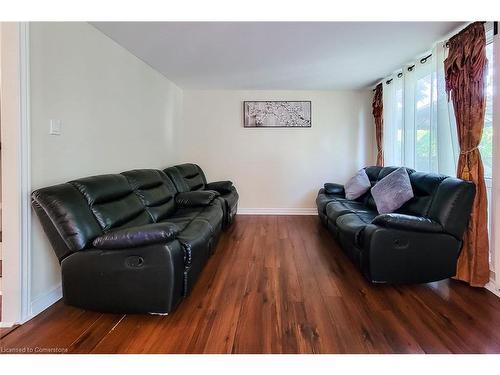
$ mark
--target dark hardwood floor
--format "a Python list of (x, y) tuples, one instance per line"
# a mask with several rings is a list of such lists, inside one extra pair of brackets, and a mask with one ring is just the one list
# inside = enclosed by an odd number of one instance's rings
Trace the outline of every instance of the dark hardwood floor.
[(124, 315), (102, 314), (69, 307), (59, 302), (38, 316), (0, 339), (0, 349), (31, 348), (36, 351), (84, 353), (500, 353), (500, 299), (484, 289), (471, 288), (460, 282), (450, 280), (422, 285), (403, 286), (371, 285), (365, 280), (314, 216), (239, 216), (231, 229), (222, 236), (216, 253), (209, 262), (191, 295), (170, 316)]

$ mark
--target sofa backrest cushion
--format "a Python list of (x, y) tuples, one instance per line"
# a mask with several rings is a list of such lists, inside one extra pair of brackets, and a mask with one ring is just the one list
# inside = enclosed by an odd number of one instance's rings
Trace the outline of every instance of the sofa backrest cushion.
[(175, 187), (178, 192), (185, 192), (190, 191), (189, 187), (182, 176), (179, 171), (176, 167), (169, 167), (163, 170), (163, 171), (174, 184)]
[[(378, 180), (378, 176), (382, 167), (374, 166), (370, 166), (364, 168), (369, 180), (372, 188)], [(355, 200), (371, 207), (375, 209), (375, 204), (371, 195), (371, 193), (369, 189), (367, 192)]]
[(163, 171), (151, 169), (142, 169), (138, 170), (133, 170), (121, 173), (126, 177), (134, 191), (146, 207), (154, 222), (160, 221), (172, 215), (176, 208), (174, 199), (177, 192), (176, 188), (173, 183)]
[(442, 181), (447, 178), (447, 176), (431, 173), (415, 172), (410, 175), (410, 179), (413, 191), (414, 197), (400, 208), (399, 212), (419, 216), (427, 216), (431, 205), (437, 190)]
[(372, 186), (378, 181), (380, 172), (381, 171), (383, 167), (375, 166), (370, 166), (365, 168), (365, 171), (369, 179), (372, 184)]
[(32, 193), (32, 203), (39, 218), (43, 228), (47, 234), (57, 256), (60, 261), (72, 252), (78, 251), (91, 246), (93, 239), (103, 233), (102, 229), (96, 219), (89, 206), (87, 201), (75, 186), (69, 183), (65, 183), (36, 190)]
[(146, 210), (145, 206), (134, 192), (126, 177), (119, 174), (110, 174), (83, 178), (69, 182), (77, 188), (87, 201), (89, 206), (101, 228), (105, 232), (119, 227), (122, 228), (132, 226), (144, 225), (153, 222), (152, 218)]
[(170, 178), (174, 183), (176, 187), (179, 192), (202, 190), (204, 189), (207, 182), (204, 174), (201, 168), (197, 164), (186, 163), (167, 168), (164, 171)]
[(475, 185), (473, 183), (452, 177), (447, 177), (441, 183), (437, 189), (429, 210), (428, 216), (432, 219), (438, 221), (443, 227), (445, 231), (451, 234), (460, 240), (462, 240), (464, 232), (469, 220), (476, 191)]

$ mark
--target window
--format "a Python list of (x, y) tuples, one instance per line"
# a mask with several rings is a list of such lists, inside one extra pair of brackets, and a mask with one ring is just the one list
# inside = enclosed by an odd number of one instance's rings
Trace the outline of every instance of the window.
[[(394, 78), (388, 84), (387, 80), (384, 84), (383, 92), (384, 112), (383, 116), (384, 120), (384, 157), (386, 165), (402, 165), (404, 158), (404, 119), (403, 104), (404, 90), (402, 74)], [(391, 123), (391, 127), (386, 125)]]
[[(386, 165), (402, 165), (421, 171), (435, 172), (455, 176), (459, 153), (458, 140), (453, 106), (445, 91), (444, 61), (448, 52), (443, 43), (437, 43), (431, 53), (423, 59), (419, 59), (386, 79), (384, 85), (384, 157)], [(479, 148), (483, 162), (487, 186), (491, 188), (493, 132), (492, 122), (493, 108), (493, 35), (492, 24), (487, 24), (486, 37), (487, 41), (486, 54), (489, 61), (486, 80), (486, 107), (484, 128)]]
[[(486, 103), (484, 125), (483, 132), (479, 148), (483, 163), (488, 203), (488, 233), (491, 237), (492, 230), (491, 226), (492, 202), (492, 162), (493, 140), (493, 53), (492, 32), (487, 33), (487, 41), (489, 42), (486, 47), (486, 54), (488, 61), (488, 67), (486, 79)], [(490, 269), (494, 269), (493, 260), (494, 259), (493, 254), (494, 249), (490, 246), (490, 252), (489, 256), (490, 264)]]
[[(444, 61), (448, 52), (443, 43), (437, 43), (430, 54), (404, 67), (386, 79), (383, 84), (384, 126), (384, 157), (385, 165), (404, 166), (425, 172), (434, 172), (456, 176), (458, 157), (460, 153), (453, 105), (445, 91)], [(485, 82), (486, 106), (483, 132), (479, 147), (483, 163), (488, 200), (488, 232), (491, 233), (492, 191), (493, 112), (493, 23), (486, 23), (486, 55), (489, 62)], [(493, 258), (490, 252), (490, 261)]]
[(458, 153), (458, 149), (452, 105), (448, 100), (445, 90), (444, 75), (444, 61), (447, 51), (443, 43), (437, 43), (431, 54), (428, 54), (414, 63), (404, 67), (401, 71), (396, 72), (384, 82), (383, 92), (384, 108), (384, 154), (385, 164), (397, 166), (401, 165), (425, 172), (436, 172), (455, 176)]
[(490, 42), (486, 47), (486, 53), (488, 61), (488, 67), (486, 81), (486, 105), (484, 127), (482, 137), (479, 147), (484, 167), (485, 179), (492, 179), (492, 158), (493, 136), (493, 43)]
[(435, 156), (433, 150), (433, 146), (431, 130), (431, 102), (432, 98), (431, 93), (431, 74), (426, 74), (425, 76), (417, 80), (415, 90), (415, 164), (415, 169), (421, 171), (432, 171), (432, 160)]

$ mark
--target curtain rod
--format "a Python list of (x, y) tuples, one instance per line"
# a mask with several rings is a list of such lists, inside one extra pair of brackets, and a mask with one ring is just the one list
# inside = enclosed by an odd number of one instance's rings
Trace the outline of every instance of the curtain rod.
[[(493, 34), (494, 36), (498, 34), (498, 21), (493, 21)], [(427, 60), (429, 58), (432, 56), (432, 53), (420, 59), (420, 63), (424, 64)], [(415, 64), (414, 64), (406, 68), (408, 71), (412, 71), (415, 66)], [(446, 40), (444, 46), (447, 47), (449, 46), (449, 40), (450, 39)], [(400, 78), (404, 75), (401, 71), (400, 73), (397, 74), (397, 77)], [(394, 79), (390, 79), (386, 81), (386, 84), (390, 84), (393, 80)], [(483, 24), (487, 23), (487, 21), (482, 21)], [(374, 92), (375, 90), (376, 89), (371, 90)]]
[[(485, 24), (489, 22), (492, 22), (493, 36), (497, 35), (498, 33), (498, 21), (479, 21), (483, 24)], [(445, 47), (449, 47), (449, 39), (451, 39), (451, 37), (446, 40), (444, 45)], [(456, 35), (467, 28), (470, 24), (469, 25), (456, 34), (454, 35)]]
[[(428, 59), (432, 56), (432, 54), (426, 55), (428, 56), (423, 57), (419, 60), (421, 64), (422, 64), (426, 63)], [(408, 72), (409, 71), (411, 71), (414, 69), (415, 65), (415, 64), (412, 65), (407, 67)], [(401, 78), (403, 75), (402, 71), (397, 74), (397, 78)], [(389, 84), (394, 80), (392, 78), (390, 79), (389, 79), (384, 83)], [(374, 91), (375, 91), (375, 89), (371, 90)]]

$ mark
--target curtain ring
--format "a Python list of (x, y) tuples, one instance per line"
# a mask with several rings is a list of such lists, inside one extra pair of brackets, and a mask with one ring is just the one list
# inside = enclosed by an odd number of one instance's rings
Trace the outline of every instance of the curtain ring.
[(430, 54), (420, 59), (420, 63), (423, 64), (427, 62), (428, 58), (432, 56), (432, 54)]

